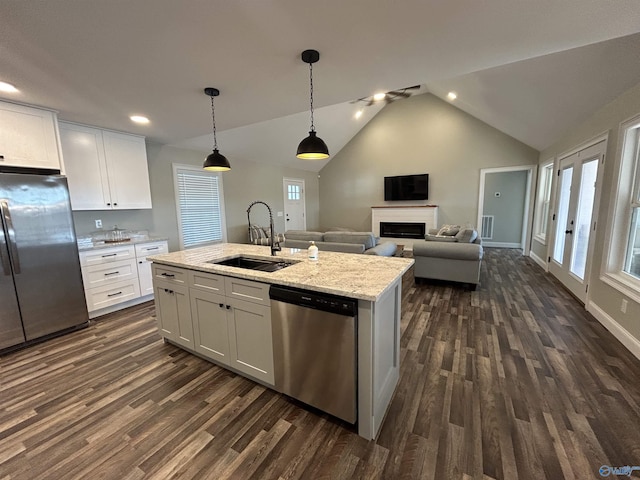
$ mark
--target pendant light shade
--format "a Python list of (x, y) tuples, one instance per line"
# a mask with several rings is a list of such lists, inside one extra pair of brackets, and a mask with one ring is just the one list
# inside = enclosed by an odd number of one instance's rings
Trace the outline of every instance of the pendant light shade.
[(315, 50), (305, 50), (301, 55), (302, 61), (309, 64), (310, 78), (310, 103), (311, 125), (309, 136), (302, 140), (298, 147), (296, 156), (301, 159), (310, 160), (319, 160), (328, 158), (330, 156), (326, 143), (316, 135), (314, 123), (313, 90), (313, 86), (312, 65), (319, 60), (319, 52)]
[(203, 90), (205, 94), (211, 97), (212, 118), (214, 143), (213, 146), (213, 152), (207, 156), (203, 165), (203, 169), (210, 171), (227, 171), (231, 169), (229, 162), (225, 156), (219, 153), (217, 146), (215, 114), (214, 101), (214, 97), (218, 96), (220, 93), (218, 89), (212, 87), (208, 87)]

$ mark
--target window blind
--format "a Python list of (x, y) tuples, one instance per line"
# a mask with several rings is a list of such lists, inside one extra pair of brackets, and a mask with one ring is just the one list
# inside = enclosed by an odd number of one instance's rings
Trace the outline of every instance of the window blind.
[(176, 178), (179, 219), (183, 247), (186, 248), (223, 241), (224, 222), (220, 180), (219, 175), (200, 170), (193, 170), (179, 167), (175, 169)]

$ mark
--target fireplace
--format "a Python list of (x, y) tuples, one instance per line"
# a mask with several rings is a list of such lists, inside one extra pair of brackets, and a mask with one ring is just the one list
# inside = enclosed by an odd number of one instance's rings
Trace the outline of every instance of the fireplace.
[(380, 222), (380, 237), (404, 238), (411, 239), (422, 239), (425, 235), (425, 223), (405, 222)]

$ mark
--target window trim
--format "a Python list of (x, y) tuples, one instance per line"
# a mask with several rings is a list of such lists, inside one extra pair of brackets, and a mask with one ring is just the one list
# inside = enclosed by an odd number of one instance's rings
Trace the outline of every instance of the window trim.
[[(539, 243), (543, 245), (547, 245), (547, 239), (549, 227), (549, 222), (552, 208), (552, 188), (554, 176), (554, 171), (555, 159), (552, 158), (539, 165), (539, 173), (538, 178), (540, 182), (538, 189), (536, 200), (536, 205), (534, 239)], [(549, 173), (548, 184), (548, 198), (545, 200), (548, 205), (547, 215), (545, 219), (542, 218), (544, 200), (542, 197), (542, 190), (544, 186), (545, 179), (545, 172), (548, 168)], [(540, 233), (544, 222), (546, 229), (545, 234)]]
[(631, 211), (637, 198), (634, 194), (640, 187), (640, 181), (635, 176), (640, 168), (640, 114), (620, 123), (618, 146), (616, 154), (616, 163), (614, 173), (614, 179), (617, 183), (612, 185), (610, 202), (600, 280), (636, 302), (640, 303), (640, 280), (623, 271), (629, 240), (629, 231), (631, 224)]
[[(223, 243), (227, 243), (227, 231), (225, 210), (225, 201), (222, 175), (218, 172), (208, 171), (196, 166), (186, 164), (172, 163), (173, 180), (174, 190), (174, 199), (180, 248), (182, 250)], [(221, 223), (222, 239), (218, 241), (207, 242), (185, 248), (184, 243), (180, 206), (178, 178), (178, 170), (186, 170), (206, 176), (218, 177), (218, 182), (220, 202), (219, 201)]]

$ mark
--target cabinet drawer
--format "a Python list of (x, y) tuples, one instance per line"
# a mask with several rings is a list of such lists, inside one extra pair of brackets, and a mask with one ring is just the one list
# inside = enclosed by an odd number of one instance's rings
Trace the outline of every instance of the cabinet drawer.
[(138, 277), (136, 261), (133, 259), (116, 262), (108, 262), (104, 264), (89, 265), (82, 268), (83, 282), (86, 289), (133, 279)]
[(213, 293), (225, 295), (225, 277), (220, 275), (194, 271), (189, 271), (189, 286), (196, 289)]
[(188, 274), (186, 270), (178, 268), (161, 265), (157, 264), (152, 264), (153, 277), (155, 281), (159, 280), (168, 282), (174, 285), (187, 285), (187, 280)]
[(161, 241), (159, 242), (147, 243), (143, 243), (135, 245), (135, 250), (136, 256), (138, 260), (145, 260), (148, 255), (164, 254), (168, 253), (168, 245), (166, 241)]
[(103, 286), (90, 289), (86, 291), (87, 299), (87, 304), (89, 312), (137, 298), (140, 296), (139, 285), (136, 277), (136, 279)]
[(269, 306), (270, 305), (269, 292), (269, 284), (262, 283), (246, 280), (230, 277), (225, 277), (225, 291), (227, 297), (238, 299)]
[(124, 260), (135, 260), (135, 251), (133, 245), (129, 246), (123, 246), (100, 249), (80, 252), (81, 265), (84, 266), (94, 265), (102, 263), (116, 262)]

